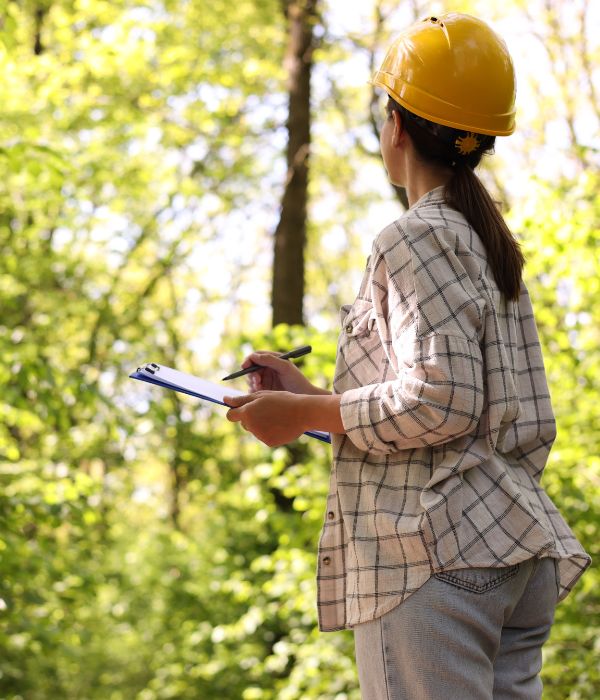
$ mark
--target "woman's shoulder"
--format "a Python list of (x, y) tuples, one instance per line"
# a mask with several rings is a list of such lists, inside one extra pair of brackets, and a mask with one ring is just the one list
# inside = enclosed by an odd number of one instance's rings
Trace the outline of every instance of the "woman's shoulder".
[(373, 251), (374, 261), (380, 260), (392, 275), (397, 271), (429, 279), (433, 285), (466, 274), (476, 285), (483, 276), (487, 267), (485, 251), (476, 233), (460, 213), (449, 207), (431, 203), (430, 205), (411, 208), (383, 229), (376, 237)]
[(470, 227), (462, 215), (449, 207), (434, 206), (432, 205), (409, 209), (397, 219), (382, 229), (376, 237), (375, 244), (378, 250), (384, 252), (395, 249), (404, 249), (408, 254), (412, 251), (437, 249), (455, 245), (457, 238), (463, 237)]

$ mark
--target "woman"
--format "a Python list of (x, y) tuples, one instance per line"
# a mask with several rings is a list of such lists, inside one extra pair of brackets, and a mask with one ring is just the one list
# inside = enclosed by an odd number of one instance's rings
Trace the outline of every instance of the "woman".
[(269, 353), (254, 353), (244, 361), (265, 366), (251, 377), (251, 395), (232, 400), (228, 416), (271, 446), (286, 443), (310, 428), (332, 432), (334, 463), (319, 556), (319, 623), (324, 631), (353, 627), (360, 682), (364, 700), (508, 699), (541, 697), (541, 647), (549, 635), (556, 602), (567, 594), (590, 561), (539, 484), (556, 431), (530, 299), (521, 278), (524, 257), (474, 169), (494, 144), (495, 136), (514, 132), (514, 69), (504, 42), (484, 23), (468, 15), (450, 14), (414, 24), (394, 42), (372, 82), (388, 94), (387, 118), (381, 132), (381, 153), (391, 182), (406, 188), (410, 209), (376, 237), (357, 299), (344, 313), (332, 395), (312, 386), (292, 364)]

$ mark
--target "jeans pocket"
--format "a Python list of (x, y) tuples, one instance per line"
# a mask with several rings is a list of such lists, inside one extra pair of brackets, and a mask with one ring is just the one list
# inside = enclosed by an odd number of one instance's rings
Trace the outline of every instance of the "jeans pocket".
[(516, 575), (519, 569), (519, 564), (513, 566), (488, 568), (469, 568), (452, 570), (435, 574), (434, 577), (438, 580), (458, 588), (478, 594), (484, 593), (494, 589), (511, 579)]

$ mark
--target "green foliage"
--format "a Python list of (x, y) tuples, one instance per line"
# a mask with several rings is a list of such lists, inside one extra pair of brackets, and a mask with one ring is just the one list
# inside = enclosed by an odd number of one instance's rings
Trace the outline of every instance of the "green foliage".
[[(558, 427), (558, 434), (543, 481), (544, 486), (594, 560), (600, 556), (600, 523), (598, 517), (600, 505), (600, 357), (600, 260), (597, 256), (600, 230), (600, 172), (585, 171), (577, 180), (554, 184), (538, 183), (534, 198), (513, 213), (515, 229), (523, 232), (524, 249), (528, 259), (526, 269), (540, 334), (544, 346), (545, 360)], [(576, 700), (595, 697), (600, 687), (598, 660), (600, 653), (600, 573), (596, 563), (557, 611), (556, 621), (550, 641), (545, 649), (545, 697)]]
[[(341, 132), (365, 137), (364, 93), (357, 87), (336, 94), (334, 81), (318, 95), (309, 246), (311, 253), (307, 305), (315, 330), (281, 326), (268, 334), (256, 298), (265, 298), (270, 230), (285, 163), (278, 129), (284, 121), (283, 17), (277, 1), (163, 1), (1, 2), (0, 51), (0, 309), (0, 697), (12, 700), (301, 699), (359, 700), (350, 633), (323, 635), (316, 630), (315, 587), (316, 549), (328, 480), (330, 448), (308, 438), (271, 452), (224, 420), (221, 412), (156, 388), (133, 385), (126, 375), (143, 361), (158, 360), (216, 379), (234, 367), (251, 347), (283, 349), (310, 342), (315, 350), (301, 361), (304, 371), (320, 387), (331, 382), (336, 342), (335, 306), (351, 300), (367, 246), (360, 239), (372, 206), (390, 201), (369, 181), (375, 163), (361, 158), (358, 143), (337, 138)], [(515, 204), (511, 220), (527, 241), (529, 283), (538, 316), (560, 429), (544, 484), (587, 548), (598, 559), (599, 438), (600, 326), (598, 243), (600, 211), (598, 171), (590, 168), (562, 183), (540, 183)], [(548, 700), (583, 699), (598, 696), (599, 570), (592, 569), (560, 608), (547, 652), (544, 674)], [(318, 50), (318, 62), (333, 70), (351, 54), (332, 39)]]

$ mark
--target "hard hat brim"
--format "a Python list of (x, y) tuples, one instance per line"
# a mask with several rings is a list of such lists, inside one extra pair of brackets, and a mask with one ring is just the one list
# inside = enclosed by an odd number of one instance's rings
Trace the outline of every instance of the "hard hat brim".
[[(370, 83), (385, 90), (394, 100), (411, 112), (430, 121), (446, 126), (470, 132), (498, 136), (507, 136), (513, 133), (515, 129), (515, 109), (508, 113), (495, 115), (474, 113), (465, 111), (464, 107), (459, 107), (432, 95), (399, 78), (383, 71), (376, 71)], [(419, 105), (418, 109), (415, 104)]]

